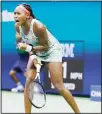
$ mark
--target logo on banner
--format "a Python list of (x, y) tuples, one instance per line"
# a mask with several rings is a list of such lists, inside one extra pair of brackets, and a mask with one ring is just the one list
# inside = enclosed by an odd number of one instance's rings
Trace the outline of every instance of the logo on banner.
[(66, 44), (61, 44), (62, 48), (62, 51), (63, 57), (69, 57), (73, 58), (74, 56), (74, 48), (75, 46), (72, 42), (71, 44), (65, 43)]
[[(75, 90), (75, 84), (73, 83), (64, 83), (65, 88), (67, 88), (69, 90)], [(55, 89), (54, 85), (51, 83), (51, 89)]]
[(93, 101), (101, 101), (102, 94), (101, 91), (101, 86), (99, 85), (91, 85), (90, 95), (90, 99)]
[(77, 80), (82, 80), (83, 76), (83, 73), (73, 72), (71, 72), (70, 75), (70, 79), (76, 80), (79, 79)]
[(101, 97), (101, 91), (91, 91), (91, 96), (94, 97)]
[(7, 11), (9, 10), (3, 10), (2, 13), (2, 21), (5, 22), (9, 22), (14, 21), (14, 13), (12, 12)]

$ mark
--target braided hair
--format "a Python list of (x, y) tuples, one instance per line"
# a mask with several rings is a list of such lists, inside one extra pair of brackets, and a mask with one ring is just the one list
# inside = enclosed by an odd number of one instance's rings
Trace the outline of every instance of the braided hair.
[(18, 6), (22, 5), (24, 7), (30, 12), (30, 16), (34, 18), (36, 18), (34, 14), (33, 13), (31, 6), (27, 4), (23, 3), (18, 5)]

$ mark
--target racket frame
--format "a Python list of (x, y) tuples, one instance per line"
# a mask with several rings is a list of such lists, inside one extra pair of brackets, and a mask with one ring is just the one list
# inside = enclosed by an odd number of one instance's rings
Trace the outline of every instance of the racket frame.
[[(32, 106), (33, 105), (35, 108), (38, 108), (38, 109), (43, 108), (45, 105), (46, 104), (46, 93), (45, 90), (41, 82), (38, 81), (33, 81), (32, 83), (36, 83), (39, 84), (43, 90), (44, 93), (44, 100), (45, 100), (45, 103), (40, 107), (35, 105), (37, 105), (32, 102), (29, 97), (29, 95), (28, 95), (29, 100)], [(29, 93), (28, 93), (29, 94)], [(34, 93), (33, 94), (34, 94)]]

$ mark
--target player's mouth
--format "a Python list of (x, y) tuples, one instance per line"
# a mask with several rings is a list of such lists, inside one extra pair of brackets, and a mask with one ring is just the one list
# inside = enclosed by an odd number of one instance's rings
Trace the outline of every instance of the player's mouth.
[(19, 20), (15, 20), (15, 22), (19, 22)]

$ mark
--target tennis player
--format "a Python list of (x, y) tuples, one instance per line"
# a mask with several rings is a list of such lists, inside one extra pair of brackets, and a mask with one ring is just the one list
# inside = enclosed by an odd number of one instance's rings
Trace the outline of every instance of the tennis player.
[[(75, 113), (80, 113), (80, 111), (70, 91), (64, 87), (64, 85), (62, 75), (63, 74), (62, 69), (62, 49), (60, 44), (56, 38), (52, 35), (44, 24), (35, 18), (34, 14), (33, 14), (31, 6), (27, 4), (19, 4), (15, 9), (14, 14), (14, 18), (16, 23), (15, 26), (16, 30), (16, 34), (19, 34), (26, 43), (18, 43), (18, 45), (19, 49), (24, 50), (27, 52), (29, 52), (33, 51), (41, 61), (45, 62), (47, 65), (51, 75), (51, 80), (53, 84), (55, 87), (64, 98), (66, 101), (71, 107)], [(33, 59), (34, 56), (32, 54), (29, 58), (28, 64), (27, 67), (27, 75), (25, 87), (24, 92), (24, 99), (25, 109), (25, 113), (31, 113), (31, 105), (28, 98), (27, 94), (29, 85), (31, 82), (31, 81), (35, 79), (36, 73), (36, 69), (32, 66), (34, 66)]]
[(19, 57), (17, 61), (15, 62), (10, 71), (9, 74), (13, 81), (15, 82), (16, 86), (16, 87), (11, 89), (12, 92), (23, 92), (24, 90), (23, 84), (21, 82), (18, 78), (17, 73), (18, 75), (18, 73), (23, 75), (26, 76), (26, 69), (29, 57), (29, 54), (27, 52), (17, 49), (17, 53)]
[(17, 76), (17, 73), (24, 74), (22, 75), (26, 76), (26, 69), (29, 57), (29, 53), (23, 50), (21, 50), (17, 47), (17, 43), (22, 42), (23, 42), (23, 41), (19, 34), (16, 34), (16, 47), (17, 53), (19, 56), (18, 60), (15, 62), (9, 73), (9, 74), (14, 82), (16, 83), (16, 87), (11, 89), (12, 92), (20, 92), (24, 91), (24, 89), (23, 85), (20, 81)]

